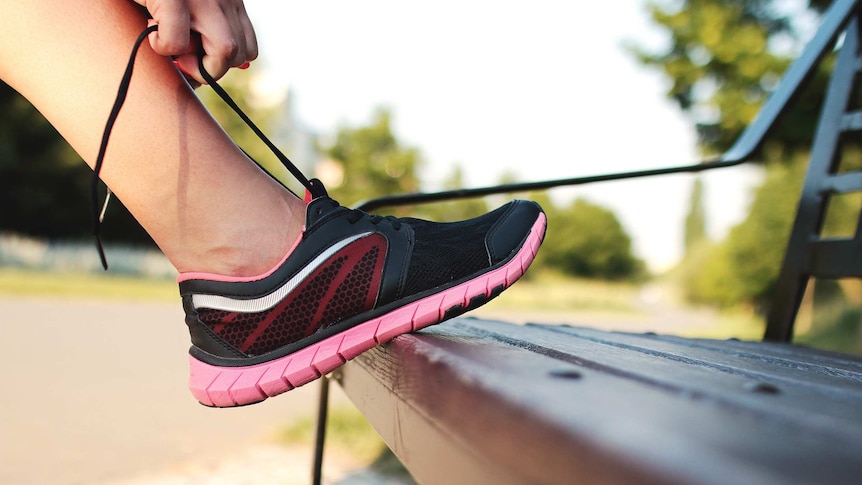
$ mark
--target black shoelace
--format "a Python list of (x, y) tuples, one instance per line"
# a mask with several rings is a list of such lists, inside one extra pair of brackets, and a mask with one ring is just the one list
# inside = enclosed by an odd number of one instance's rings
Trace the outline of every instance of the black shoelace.
[[(395, 230), (400, 230), (401, 226), (401, 221), (394, 216), (382, 216), (374, 214), (370, 214), (358, 209), (351, 209), (347, 219), (352, 225), (364, 218), (368, 218), (371, 223), (375, 225), (379, 224), (384, 221), (389, 223)], [(334, 206), (341, 205), (336, 201), (332, 200)]]
[[(134, 65), (139, 48), (148, 35), (158, 29), (157, 24), (146, 28), (135, 41), (126, 69), (119, 86), (117, 96), (109, 116), (104, 130), (98, 155), (95, 163), (91, 186), (91, 193), (93, 224), (93, 235), (103, 268), (107, 270), (108, 266), (101, 239), (101, 226), (111, 193), (108, 187), (103, 207), (99, 208), (99, 190), (100, 175), (111, 132), (121, 109), (125, 101), (133, 73)], [(210, 75), (203, 66), (203, 50), (198, 55), (199, 70), (203, 78), (216, 93), (247, 125), (272, 152), (298, 181), (315, 197), (326, 195), (325, 189), (319, 181), (314, 179), (310, 180), (284, 155), (240, 108), (221, 86)]]

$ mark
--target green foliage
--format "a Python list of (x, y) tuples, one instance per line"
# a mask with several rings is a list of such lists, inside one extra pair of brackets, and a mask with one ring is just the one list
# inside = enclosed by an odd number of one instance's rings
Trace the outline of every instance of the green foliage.
[[(415, 483), (403, 465), (387, 446), (380, 436), (357, 409), (351, 405), (332, 408), (327, 415), (326, 442), (328, 453), (334, 452), (335, 455), (344, 455), (382, 476), (392, 478), (395, 483)], [(313, 442), (316, 429), (316, 420), (309, 416), (304, 416), (278, 432), (276, 439), (283, 444), (291, 446), (307, 446)]]
[[(502, 199), (520, 198), (537, 201), (547, 214), (549, 227), (543, 246), (530, 270), (525, 276), (525, 280), (535, 280), (538, 275), (542, 281), (555, 280), (551, 286), (560, 287), (560, 276), (584, 278), (595, 280), (636, 280), (646, 275), (643, 262), (634, 257), (631, 250), (631, 239), (613, 213), (609, 210), (581, 199), (560, 210), (545, 190), (531, 193), (517, 193), (495, 198), (495, 203)], [(422, 217), (443, 221), (461, 220), (487, 212), (489, 205), (484, 199), (468, 199), (468, 200), (418, 206), (415, 212)], [(445, 187), (453, 189), (464, 186), (461, 169), (456, 168)], [(517, 179), (511, 174), (503, 174), (498, 181), (499, 184), (515, 183)], [(565, 301), (572, 303), (570, 294)]]
[(349, 206), (359, 201), (385, 195), (414, 192), (419, 190), (419, 180), (416, 174), (420, 164), (420, 155), (416, 148), (402, 146), (393, 133), (390, 125), (391, 115), (388, 111), (381, 109), (375, 115), (370, 125), (356, 128), (343, 127), (338, 131), (334, 145), (325, 151), (339, 166), (343, 174), (341, 185), (328, 187), (333, 196), (342, 203)]
[[(664, 52), (648, 52), (636, 47), (631, 48), (644, 64), (661, 69), (672, 83), (667, 93), (683, 110), (691, 111), (701, 138), (701, 146), (708, 152), (721, 152), (728, 148), (751, 121), (791, 61), (793, 48), (777, 52), (776, 45), (794, 44), (795, 36), (792, 19), (780, 16), (772, 0), (685, 0), (669, 6), (664, 2), (653, 2), (648, 5), (654, 22), (668, 31), (672, 45)], [(811, 83), (811, 87), (805, 92), (772, 135), (770, 140), (789, 150), (806, 149), (817, 117), (827, 77), (822, 69)], [(823, 2), (813, 2), (815, 7), (821, 7)]]
[[(370, 463), (388, 449), (378, 434), (359, 411), (352, 407), (334, 407), (327, 415), (326, 442), (341, 452), (345, 452), (362, 461)], [(306, 445), (313, 442), (315, 433), (316, 421), (310, 415), (296, 420), (291, 424), (279, 431), (277, 438), (281, 443), (293, 445)]]
[[(645, 264), (633, 255), (631, 239), (612, 211), (583, 199), (577, 199), (561, 209), (551, 198), (547, 191), (534, 192), (510, 194), (511, 198), (521, 198), (535, 201), (542, 207), (547, 216), (548, 228), (543, 245), (530, 270), (525, 276), (529, 281), (540, 277), (544, 282), (561, 276), (611, 281), (638, 280), (646, 276)], [(503, 173), (498, 180), (498, 184), (510, 184), (518, 181), (514, 173)], [(558, 281), (551, 284), (559, 285)]]
[(574, 276), (612, 280), (630, 279), (642, 275), (644, 271), (643, 263), (634, 257), (631, 250), (631, 240), (614, 214), (609, 210), (580, 198), (562, 210), (546, 206), (548, 212), (549, 228), (543, 248), (542, 264), (565, 274)]
[[(653, 1), (649, 8), (653, 21), (669, 33), (670, 46), (662, 52), (649, 52), (636, 48), (632, 49), (645, 64), (662, 70), (671, 83), (667, 94), (691, 115), (698, 128), (701, 148), (709, 154), (728, 149), (753, 118), (801, 47), (795, 28), (797, 19), (785, 17), (780, 11), (788, 3), (771, 0), (683, 0), (673, 3)], [(817, 121), (833, 59), (828, 57), (761, 148), (759, 157), (766, 165), (766, 179), (756, 192), (747, 218), (731, 231), (724, 241), (714, 245), (694, 243), (697, 221), (694, 205), (686, 221), (686, 259), (682, 273), (686, 294), (692, 301), (728, 306), (742, 305), (759, 310), (766, 307), (777, 278), (798, 201), (813, 131)], [(847, 231), (859, 216), (852, 214), (851, 205), (859, 202), (841, 198), (832, 202), (824, 233)], [(844, 150), (853, 164), (859, 165), (859, 150), (845, 145)], [(807, 3), (812, 12), (820, 12), (831, 2), (818, 0)]]
[(805, 170), (804, 160), (798, 160), (790, 165), (772, 164), (768, 166), (766, 179), (756, 191), (749, 213), (745, 220), (731, 230), (725, 241), (706, 250), (687, 262), (686, 281), (685, 287), (691, 301), (715, 303), (725, 307), (747, 303), (761, 310), (771, 296), (788, 239)]
[[(862, 355), (862, 308), (859, 301), (859, 280), (851, 281), (811, 280), (803, 306), (810, 304), (810, 310), (805, 313), (809, 321), (797, 322), (798, 337), (796, 341), (804, 345)], [(848, 294), (856, 297), (848, 299)]]

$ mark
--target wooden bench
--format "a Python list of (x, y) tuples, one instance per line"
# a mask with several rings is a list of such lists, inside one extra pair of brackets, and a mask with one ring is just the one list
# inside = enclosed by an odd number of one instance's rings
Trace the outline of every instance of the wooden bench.
[(689, 339), (649, 334), (614, 333), (569, 326), (525, 325), (461, 318), (403, 337), (351, 360), (334, 378), (419, 483), (445, 484), (606, 483), (853, 483), (862, 482), (862, 360), (793, 346), (793, 344)]
[[(862, 130), (862, 111), (847, 110), (862, 63), (859, 41), (859, 1), (837, 0), (824, 15), (823, 24), (751, 124), (727, 153), (706, 163), (642, 171), (429, 194), (412, 194), (371, 200), (363, 208), (519, 191), (734, 166), (751, 160), (761, 143), (822, 60), (842, 39), (815, 138), (805, 185), (762, 342), (690, 339), (667, 336), (606, 332), (582, 327), (514, 324), (461, 317), (414, 334), (401, 336), (352, 360), (333, 376), (418, 482), (431, 484), (490, 483), (862, 483), (862, 359), (801, 347), (791, 343), (795, 317), (809, 278), (862, 277), (862, 226), (851, 238), (825, 239), (818, 236), (830, 195), (862, 191), (862, 172), (838, 172), (841, 134)], [(315, 480), (320, 481), (328, 379), (323, 379)]]

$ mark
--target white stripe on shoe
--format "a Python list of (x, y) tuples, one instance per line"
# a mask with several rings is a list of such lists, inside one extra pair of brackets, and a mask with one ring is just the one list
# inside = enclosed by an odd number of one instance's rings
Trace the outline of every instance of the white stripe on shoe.
[(286, 297), (312, 273), (325, 262), (335, 253), (353, 242), (373, 234), (373, 232), (360, 233), (333, 244), (311, 262), (300, 270), (296, 275), (272, 292), (262, 297), (250, 299), (238, 299), (218, 295), (198, 294), (192, 295), (192, 301), (195, 309), (207, 308), (208, 309), (247, 313), (265, 311), (271, 309)]

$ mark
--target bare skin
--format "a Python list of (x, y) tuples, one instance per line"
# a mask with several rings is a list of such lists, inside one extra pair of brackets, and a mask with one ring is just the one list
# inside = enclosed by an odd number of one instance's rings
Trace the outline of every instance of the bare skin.
[[(195, 38), (184, 35), (191, 27), (200, 32), (207, 53), (203, 65), (215, 77), (258, 56), (256, 41), (240, 0), (143, 1), (160, 27), (140, 50), (127, 100), (113, 130), (101, 177), (120, 198), (180, 272), (200, 272), (231, 276), (253, 276), (267, 271), (283, 257), (301, 232), (305, 205), (246, 158), (203, 107), (167, 55), (179, 55), (183, 69), (197, 79)], [(95, 163), (102, 132), (133, 42), (148, 24), (142, 9), (128, 0), (32, 0), (0, 3), (0, 78), (25, 96), (47, 118), (91, 167)]]

